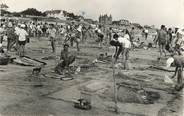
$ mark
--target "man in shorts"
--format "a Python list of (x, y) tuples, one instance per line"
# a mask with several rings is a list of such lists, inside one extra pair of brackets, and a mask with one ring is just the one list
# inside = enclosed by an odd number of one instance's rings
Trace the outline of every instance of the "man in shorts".
[(7, 36), (7, 51), (11, 51), (11, 49), (15, 43), (16, 41), (15, 40), (16, 36), (15, 35), (15, 30), (12, 23), (10, 21), (8, 24), (7, 32), (6, 30)]
[(69, 50), (69, 45), (68, 44), (64, 44), (63, 49), (61, 52), (60, 58), (61, 62), (55, 67), (55, 72), (59, 74), (63, 74), (64, 69), (69, 70), (69, 65), (73, 63), (75, 60), (75, 56), (70, 53)]
[(156, 43), (157, 41), (159, 46), (160, 58), (162, 55), (162, 53), (163, 51), (166, 57), (166, 53), (165, 49), (167, 42), (167, 32), (165, 30), (165, 26), (163, 25), (161, 25), (161, 28), (162, 29), (158, 30), (158, 37)]
[(18, 55), (21, 57), (25, 55), (25, 47), (28, 34), (24, 28), (25, 28), (25, 25), (24, 24), (20, 24), (22, 25), (19, 27), (21, 27), (19, 31), (18, 30), (17, 34), (19, 38), (18, 37), (18, 42), (19, 46)]

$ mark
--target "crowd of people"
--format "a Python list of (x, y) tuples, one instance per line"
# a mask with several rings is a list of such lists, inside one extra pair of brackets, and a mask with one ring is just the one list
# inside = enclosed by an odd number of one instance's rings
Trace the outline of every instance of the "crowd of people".
[[(136, 36), (137, 33), (135, 27), (129, 28), (120, 29), (112, 27), (99, 24), (94, 25), (92, 24), (86, 24), (78, 22), (70, 22), (63, 25), (56, 23), (38, 22), (30, 21), (26, 22), (16, 21), (10, 21), (8, 20), (1, 23), (0, 30), (0, 41), (1, 53), (5, 51), (2, 48), (2, 44), (7, 40), (6, 51), (11, 53), (12, 49), (16, 51), (18, 56), (21, 57), (25, 56), (25, 46), (30, 42), (30, 38), (34, 38), (47, 37), (51, 47), (53, 53), (57, 52), (56, 51), (56, 45), (57, 41), (62, 41), (63, 49), (61, 52), (61, 58), (62, 62), (56, 66), (55, 71), (61, 74), (61, 70), (67, 67), (75, 60), (75, 56), (69, 54), (68, 48), (74, 46), (74, 42), (76, 45), (77, 51), (80, 51), (80, 43), (86, 43), (87, 39), (91, 38), (99, 44), (99, 48), (103, 48), (103, 46), (115, 46), (116, 50), (115, 49), (114, 57), (115, 61), (118, 61), (120, 55), (123, 55), (121, 60), (125, 69), (129, 69), (128, 62), (130, 58), (129, 57), (130, 52), (136, 48), (138, 43), (140, 42), (140, 38)], [(176, 29), (174, 30), (170, 28), (167, 29), (165, 25), (161, 25), (161, 29), (155, 29), (155, 36), (151, 36), (154, 44), (159, 47), (159, 59), (168, 55), (172, 57), (166, 62), (169, 67), (174, 61), (178, 66), (183, 68), (184, 63), (184, 30), (180, 29)], [(149, 29), (142, 29), (142, 36), (146, 41), (149, 37)], [(152, 47), (152, 45), (148, 44), (147, 47)], [(178, 67), (176, 70), (177, 71)], [(163, 55), (164, 52), (164, 56)]]

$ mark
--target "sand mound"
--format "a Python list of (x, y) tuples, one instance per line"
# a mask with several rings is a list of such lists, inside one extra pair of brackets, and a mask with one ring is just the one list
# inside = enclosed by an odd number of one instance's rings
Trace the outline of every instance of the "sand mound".
[[(123, 87), (120, 87), (118, 90), (118, 98), (117, 98), (119, 102), (128, 103), (132, 103), (147, 104), (151, 104), (158, 100), (160, 97), (159, 93), (151, 91), (148, 91), (142, 90)], [(112, 87), (111, 89), (109, 89), (105, 91), (104, 92), (101, 96), (100, 94), (100, 96), (108, 100), (112, 100), (114, 99), (114, 95)]]

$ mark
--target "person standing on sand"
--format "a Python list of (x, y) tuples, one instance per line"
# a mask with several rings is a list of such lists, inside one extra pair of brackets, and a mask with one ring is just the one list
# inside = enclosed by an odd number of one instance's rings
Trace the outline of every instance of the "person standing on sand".
[(18, 42), (19, 46), (18, 55), (21, 57), (25, 55), (25, 47), (28, 34), (24, 28), (25, 28), (25, 25), (23, 24), (22, 23), (20, 27), (22, 28), (17, 32), (18, 37), (19, 35)]
[(166, 32), (167, 32), (167, 41), (165, 49), (170, 53), (173, 53), (174, 51), (172, 47), (172, 40), (173, 42), (172, 37), (172, 31), (170, 27)]
[(122, 54), (123, 58), (124, 68), (128, 70), (129, 68), (128, 64), (129, 56), (129, 52), (131, 48), (130, 34), (128, 30), (127, 29), (123, 32), (125, 32), (125, 34), (123, 38), (124, 39), (119, 40), (120, 42), (121, 44), (122, 42), (123, 50)]
[(6, 30), (7, 34), (7, 51), (11, 51), (11, 49), (13, 46), (15, 42), (16, 37), (15, 34), (15, 30), (12, 23), (10, 21), (8, 24), (7, 32)]
[(97, 30), (95, 31), (98, 37), (99, 47), (102, 47), (104, 36), (103, 32), (102, 31), (102, 27), (103, 26), (99, 25), (99, 28), (95, 29)]
[[(80, 51), (80, 48), (79, 48), (79, 43), (81, 39), (81, 36), (82, 36), (82, 29), (81, 26), (79, 25), (79, 27), (77, 28), (77, 24), (76, 27), (73, 27), (72, 32), (71, 32), (70, 42), (72, 47), (73, 46), (73, 42), (75, 42), (76, 43), (77, 51)], [(77, 29), (76, 29), (77, 28)]]
[(179, 29), (176, 34), (176, 38), (177, 38), (175, 42), (175, 48), (176, 52), (180, 55), (184, 55), (184, 29)]
[(130, 39), (133, 49), (134, 47), (134, 46), (133, 42), (135, 38), (135, 28), (133, 26), (132, 29), (130, 32)]
[(144, 39), (147, 40), (149, 31), (147, 31), (149, 30), (144, 28), (142, 32), (142, 36), (146, 38)]
[(112, 38), (112, 27), (108, 27), (110, 28), (107, 28), (106, 39), (106, 46), (109, 47), (109, 44)]
[(54, 24), (51, 24), (49, 29), (47, 30), (48, 36), (50, 40), (52, 49), (52, 52), (55, 53), (56, 51), (56, 42), (55, 44), (56, 38), (56, 29), (54, 28)]
[[(16, 48), (15, 46), (17, 53), (19, 49), (19, 45), (18, 41), (19, 35), (18, 35), (20, 30), (21, 30), (20, 26), (22, 25), (18, 24), (15, 26), (15, 33), (16, 39), (15, 37), (16, 44)], [(30, 35), (30, 34), (29, 33), (29, 35)]]
[(0, 24), (0, 43), (4, 42), (3, 41), (3, 37), (5, 32), (5, 28), (4, 28), (3, 24)]
[(111, 45), (116, 47), (115, 56), (114, 54), (115, 60), (116, 62), (120, 54), (122, 54), (122, 60), (124, 68), (125, 69), (129, 70), (127, 69), (129, 69), (128, 63), (129, 57), (129, 52), (131, 48), (131, 45), (129, 31), (127, 29), (124, 31), (124, 36), (122, 37), (117, 34), (114, 34), (113, 37), (113, 41), (112, 39), (110, 43)]
[(145, 29), (145, 38), (147, 41), (149, 31), (147, 30), (149, 29)]
[(167, 32), (165, 30), (165, 26), (163, 25), (161, 25), (161, 29), (159, 30), (158, 31), (158, 36), (156, 42), (157, 44), (158, 42), (159, 47), (160, 57), (162, 57), (162, 53), (163, 51), (166, 57), (166, 53), (165, 49), (167, 41)]

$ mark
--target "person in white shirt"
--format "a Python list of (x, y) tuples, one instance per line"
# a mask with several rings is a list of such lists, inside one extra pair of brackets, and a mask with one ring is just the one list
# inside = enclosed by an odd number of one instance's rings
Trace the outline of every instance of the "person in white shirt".
[[(129, 51), (131, 47), (130, 37), (129, 32), (128, 30), (123, 31), (125, 32), (125, 34), (123, 38), (119, 40), (120, 42), (120, 44), (121, 42), (124, 49), (124, 53), (126, 50), (126, 52), (130, 52)], [(126, 58), (128, 61), (128, 55), (129, 54), (125, 53)]]
[(40, 37), (43, 33), (41, 27), (41, 25), (39, 23), (37, 26), (37, 36)]
[(104, 39), (104, 35), (102, 31), (102, 26), (101, 28), (100, 24), (98, 29), (96, 29), (96, 32), (95, 30), (97, 37), (98, 35), (98, 40), (97, 40), (99, 43), (99, 47), (102, 47), (103, 39)]
[(16, 50), (17, 52), (19, 48), (19, 44), (18, 40), (19, 36), (19, 32), (21, 29), (19, 25), (18, 24), (15, 28), (15, 34), (16, 38), (15, 36), (16, 46)]
[(17, 36), (18, 34), (18, 42), (19, 46), (18, 55), (21, 57), (25, 55), (25, 46), (28, 34), (24, 28), (26, 27), (24, 26), (26, 25), (22, 24), (20, 29), (17, 31), (16, 32)]
[(146, 29), (144, 30), (145, 34), (145, 39), (147, 40), (148, 35), (149, 31)]
[(122, 53), (123, 59), (122, 57), (124, 67), (125, 69), (129, 69), (127, 61), (129, 60), (129, 52), (131, 48), (131, 45), (130, 38), (128, 30), (123, 31), (125, 32), (124, 37), (122, 37), (116, 34), (114, 34), (113, 39), (110, 43), (111, 45), (116, 47), (116, 51), (114, 56), (116, 59), (116, 61), (121, 53)]
[(82, 25), (79, 25), (77, 29), (79, 32), (82, 32)]
[(131, 48), (131, 44), (129, 32), (127, 29), (124, 31), (125, 33), (124, 37), (119, 37), (118, 40), (122, 45), (123, 51), (122, 49), (122, 54), (124, 67), (125, 69), (129, 69), (128, 63), (129, 57), (129, 52)]

